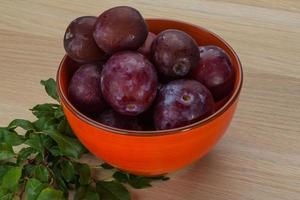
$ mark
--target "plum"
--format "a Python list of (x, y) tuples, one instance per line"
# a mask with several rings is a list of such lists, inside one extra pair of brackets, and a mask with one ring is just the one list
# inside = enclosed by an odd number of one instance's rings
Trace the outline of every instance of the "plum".
[(116, 112), (112, 109), (108, 109), (104, 111), (96, 118), (96, 121), (109, 126), (122, 129), (133, 130), (142, 130), (142, 126), (139, 124), (138, 119), (137, 117), (127, 116), (122, 115)]
[(100, 112), (105, 108), (105, 102), (102, 96), (101, 89), (101, 66), (94, 64), (84, 64), (77, 70), (71, 79), (68, 90), (68, 96), (72, 104), (80, 111), (86, 114), (90, 114)]
[(196, 67), (199, 61), (199, 53), (198, 46), (194, 39), (186, 33), (182, 31), (173, 29), (168, 29), (158, 34), (152, 45), (152, 54), (154, 63), (157, 68), (158, 72), (167, 77), (181, 78), (187, 75), (190, 71), (192, 69)]
[(231, 62), (229, 57), (225, 51), (217, 46), (210, 45), (208, 46), (200, 46), (199, 48), (200, 56), (200, 60), (198, 65), (191, 73), (191, 77), (205, 85), (211, 92), (215, 100), (217, 101), (229, 95), (232, 90), (233, 90), (235, 78), (235, 73)]
[(167, 84), (161, 89), (159, 93), (157, 102), (154, 109), (154, 120), (155, 126), (157, 130), (162, 130), (175, 128), (184, 126), (193, 123), (202, 119), (212, 114), (214, 111), (215, 104), (212, 96), (209, 90), (205, 86), (198, 82), (194, 80), (182, 79), (172, 81)]
[(95, 26), (93, 36), (98, 46), (108, 54), (112, 54), (118, 51), (127, 50), (135, 50), (139, 48), (143, 44), (146, 39), (148, 33), (148, 29), (146, 23), (143, 18), (141, 14), (135, 9), (131, 7), (123, 6), (119, 6), (110, 9), (104, 12), (99, 16)]
[(82, 16), (72, 21), (67, 28), (64, 37), (64, 47), (69, 57), (78, 62), (82, 63), (95, 62), (100, 61), (105, 59), (106, 57), (105, 53), (98, 47), (93, 38), (94, 25), (98, 17), (90, 16)]
[(120, 113), (124, 115), (128, 115), (135, 116), (143, 112), (149, 108), (155, 97), (157, 92), (157, 86), (158, 84), (156, 71), (154, 67), (144, 56), (139, 53), (131, 51), (124, 51), (116, 53), (105, 63), (101, 76), (101, 87), (103, 95), (106, 100), (111, 106), (115, 110)]

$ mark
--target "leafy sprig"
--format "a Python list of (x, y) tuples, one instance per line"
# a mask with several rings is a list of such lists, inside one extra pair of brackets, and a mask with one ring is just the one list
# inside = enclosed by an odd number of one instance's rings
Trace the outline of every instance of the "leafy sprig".
[[(62, 109), (56, 89), (56, 85), (55, 80), (51, 78), (40, 82), (45, 88), (48, 95), (59, 103), (46, 103), (37, 105), (30, 109), (36, 120), (32, 121), (21, 119), (15, 119), (6, 127), (0, 127), (0, 200), (15, 200), (19, 199), (36, 200), (54, 199), (59, 200), (68, 199), (70, 189), (75, 191), (74, 200), (130, 200), (130, 194), (126, 186), (131, 186), (137, 189), (145, 188), (151, 186), (151, 182), (157, 180), (167, 180), (168, 178), (164, 176), (154, 177), (148, 177), (138, 176), (121, 171), (104, 162), (100, 167), (104, 170), (112, 170), (113, 174), (111, 179), (107, 180), (99, 180), (92, 176), (90, 166), (77, 160), (83, 155), (88, 152), (75, 136), (67, 121)], [(21, 149), (17, 152), (14, 151), (14, 147), (20, 145)]]

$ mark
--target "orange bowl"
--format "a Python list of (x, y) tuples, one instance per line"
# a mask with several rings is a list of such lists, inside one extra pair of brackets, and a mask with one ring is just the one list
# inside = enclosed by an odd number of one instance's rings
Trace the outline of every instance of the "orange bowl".
[(234, 51), (223, 39), (211, 32), (201, 27), (184, 22), (161, 19), (146, 19), (150, 31), (156, 33), (166, 29), (178, 29), (187, 32), (196, 40), (199, 45), (215, 45), (224, 49), (230, 57), (235, 71), (236, 78), (233, 92), (226, 100), (218, 104), (218, 110), (211, 116), (193, 124), (187, 126), (174, 129), (159, 131), (132, 131), (119, 129), (106, 126), (91, 119), (79, 112), (70, 102), (67, 97), (68, 85), (72, 75), (79, 66), (66, 55), (62, 60), (57, 73), (57, 81), (58, 91), (65, 114), (70, 125), (76, 135), (89, 151), (99, 158), (119, 169), (139, 175), (153, 176), (168, 173), (184, 167), (204, 156), (218, 141), (224, 133), (230, 123), (237, 106), (238, 99), (242, 85), (242, 68), (238, 57)]

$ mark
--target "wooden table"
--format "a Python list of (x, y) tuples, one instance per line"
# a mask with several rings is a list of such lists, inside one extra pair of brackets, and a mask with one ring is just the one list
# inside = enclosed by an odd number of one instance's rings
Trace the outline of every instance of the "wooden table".
[(71, 20), (82, 15), (97, 15), (106, 9), (118, 5), (128, 5), (136, 7), (146, 17), (160, 17), (184, 20), (207, 28), (217, 33), (230, 43), (239, 55), (244, 68), (245, 79), (238, 109), (233, 121), (224, 138), (206, 157), (190, 166), (171, 175), (171, 181), (156, 183), (153, 188), (133, 192), (133, 199), (140, 200), (245, 200), (300, 200), (300, 194), (300, 12), (300, 0), (196, 0), (192, 1), (174, 0), (165, 5), (166, 1), (158, 0), (123, 1), (119, 0), (68, 1), (10, 0), (1, 0), (0, 8), (0, 125), (5, 125), (14, 118), (33, 118), (28, 110), (35, 104), (50, 101), (39, 84), (40, 80), (55, 76), (58, 65), (64, 53), (62, 42), (63, 35), (66, 27)]

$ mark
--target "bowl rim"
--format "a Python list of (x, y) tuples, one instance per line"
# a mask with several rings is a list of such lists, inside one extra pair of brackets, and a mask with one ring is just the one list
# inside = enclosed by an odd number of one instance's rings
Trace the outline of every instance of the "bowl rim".
[(235, 75), (240, 77), (239, 81), (236, 88), (231, 96), (225, 104), (216, 112), (208, 117), (194, 123), (181, 127), (171, 129), (163, 130), (145, 131), (129, 130), (111, 127), (100, 123), (88, 117), (76, 109), (71, 103), (66, 96), (62, 91), (62, 87), (60, 83), (60, 77), (63, 65), (63, 64), (68, 57), (69, 56), (65, 55), (59, 65), (56, 76), (57, 84), (57, 88), (58, 94), (62, 103), (77, 117), (96, 128), (103, 129), (112, 133), (130, 136), (157, 136), (184, 133), (190, 130), (204, 125), (210, 122), (215, 119), (221, 115), (230, 108), (232, 104), (236, 101), (239, 96), (243, 83), (243, 71), (242, 66), (240, 60), (238, 56), (232, 47), (223, 39), (218, 35), (210, 31), (209, 30), (198, 25), (195, 25), (191, 23), (178, 20), (162, 18), (145, 18), (146, 21), (157, 21), (174, 22), (184, 24), (198, 28), (203, 30), (215, 37), (227, 46), (234, 56), (237, 61), (238, 70), (239, 74)]

